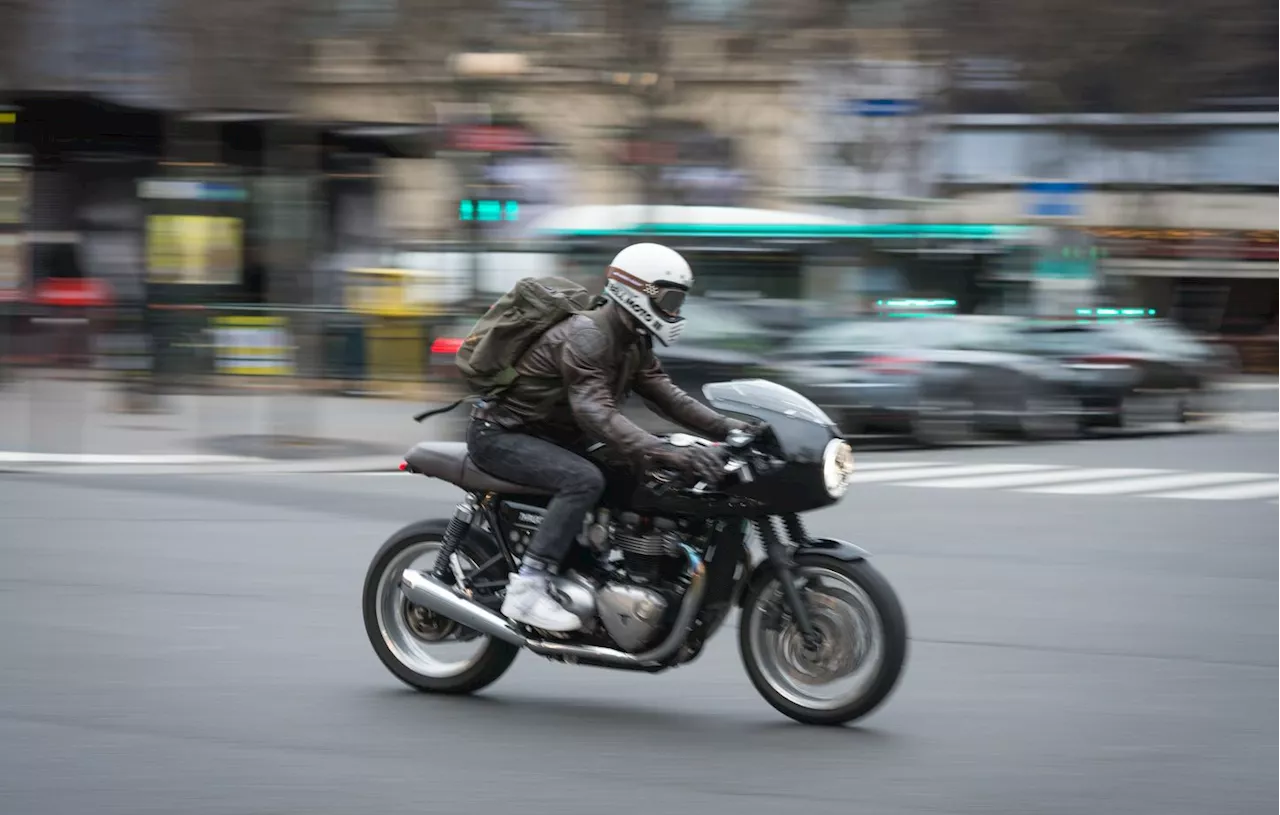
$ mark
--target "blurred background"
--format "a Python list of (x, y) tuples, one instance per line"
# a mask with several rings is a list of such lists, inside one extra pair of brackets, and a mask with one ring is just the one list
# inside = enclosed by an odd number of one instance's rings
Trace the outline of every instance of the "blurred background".
[[(1251, 815), (1276, 811), (1278, 468), (1277, 2), (1261, 0), (0, 0), (0, 813), (235, 813), (777, 813), (779, 806), (880, 815)], [(799, 390), (828, 412), (858, 447), (854, 487), (842, 502), (805, 519), (813, 533), (864, 545), (901, 596), (911, 625), (911, 657), (901, 688), (865, 725), (841, 729), (792, 728), (761, 701), (742, 672), (734, 615), (697, 663), (657, 676), (582, 670), (523, 656), (501, 682), (475, 699), (414, 695), (378, 664), (357, 611), (362, 577), (377, 546), (405, 523), (453, 514), (459, 490), (394, 470), (410, 444), (460, 435), (465, 409), (414, 424), (412, 415), (460, 396), (453, 354), (480, 312), (522, 276), (556, 274), (597, 288), (614, 252), (647, 239), (685, 252), (698, 279), (682, 340), (659, 355), (680, 386), (758, 375)], [(635, 403), (627, 411), (654, 430), (662, 423)]]
[[(362, 395), (441, 403), (453, 393), (451, 354), (478, 312), (521, 276), (558, 274), (598, 287), (608, 258), (628, 242), (657, 239), (687, 253), (698, 276), (693, 329), (666, 360), (686, 388), (719, 377), (768, 372), (808, 391), (854, 432), (903, 429), (936, 442), (998, 425), (1024, 430), (1195, 418), (1207, 412), (1206, 388), (1224, 375), (1276, 372), (1277, 240), (1276, 8), (1253, 0), (1116, 3), (990, 0), (811, 0), (781, 5), (750, 0), (129, 0), (5, 0), (0, 18), (0, 349), (5, 449), (35, 452), (163, 452), (178, 443), (143, 426), (212, 439), (334, 439), (402, 417), (404, 409), (333, 401)], [(888, 326), (912, 318), (969, 320), (970, 314), (1008, 318), (964, 334)], [(143, 423), (104, 414), (168, 416)]]

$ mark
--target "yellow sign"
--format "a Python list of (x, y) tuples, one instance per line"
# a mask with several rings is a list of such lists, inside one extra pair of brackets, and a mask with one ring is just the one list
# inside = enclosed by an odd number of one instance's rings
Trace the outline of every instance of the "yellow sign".
[(215, 349), (215, 368), (218, 373), (237, 376), (289, 376), (294, 370), (292, 341), (284, 318), (267, 316), (228, 316), (213, 318), (212, 331)]
[(437, 313), (439, 309), (434, 297), (436, 282), (430, 273), (390, 268), (349, 269), (344, 288), (344, 303), (351, 312), (373, 316), (392, 317), (426, 316)]
[(27, 196), (27, 187), (25, 174), (21, 169), (8, 167), (0, 167), (0, 224), (20, 224), (24, 221)]
[(154, 282), (211, 285), (233, 285), (240, 282), (242, 265), (242, 220), (233, 217), (178, 215), (151, 215), (147, 223), (147, 253), (149, 278)]
[(21, 287), (25, 279), (26, 265), (24, 261), (25, 249), (25, 243), (18, 235), (0, 235), (0, 291), (15, 291)]

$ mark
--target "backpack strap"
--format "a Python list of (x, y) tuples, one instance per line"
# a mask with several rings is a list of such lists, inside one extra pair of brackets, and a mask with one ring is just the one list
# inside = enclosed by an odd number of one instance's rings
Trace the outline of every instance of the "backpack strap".
[(418, 414), (413, 417), (415, 422), (420, 423), (431, 417), (447, 413), (455, 409), (467, 401), (471, 397), (464, 397), (443, 408), (429, 410)]

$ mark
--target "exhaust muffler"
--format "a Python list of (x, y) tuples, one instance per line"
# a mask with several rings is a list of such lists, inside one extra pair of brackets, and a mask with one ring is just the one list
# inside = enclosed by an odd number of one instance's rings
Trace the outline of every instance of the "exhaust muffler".
[(526, 647), (530, 641), (517, 631), (512, 623), (481, 605), (459, 595), (450, 587), (425, 572), (408, 569), (401, 574), (401, 588), (410, 601), (476, 631), (517, 646)]
[(683, 642), (700, 607), (705, 588), (706, 568), (697, 552), (685, 545), (684, 551), (689, 562), (690, 582), (673, 627), (667, 637), (651, 650), (635, 654), (591, 645), (579, 645), (531, 639), (521, 634), (514, 624), (483, 606), (457, 593), (454, 589), (427, 573), (411, 569), (405, 570), (401, 576), (401, 588), (410, 601), (481, 633), (548, 657), (570, 660), (584, 659), (624, 668), (640, 668), (660, 664), (673, 655)]

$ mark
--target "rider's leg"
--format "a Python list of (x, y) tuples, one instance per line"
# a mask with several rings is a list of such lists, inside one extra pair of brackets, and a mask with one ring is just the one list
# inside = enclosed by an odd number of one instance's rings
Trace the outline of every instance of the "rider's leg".
[(519, 573), (510, 578), (502, 613), (510, 618), (546, 630), (565, 631), (581, 627), (578, 618), (558, 604), (548, 593), (546, 583), (548, 573), (562, 562), (581, 529), (585, 514), (596, 506), (604, 490), (605, 480), (599, 468), (586, 459), (561, 446), (531, 435), (509, 431), (486, 420), (475, 420), (468, 431), (468, 448), (475, 465), (495, 476), (517, 483), (540, 486), (555, 491), (546, 512), (525, 553)]

